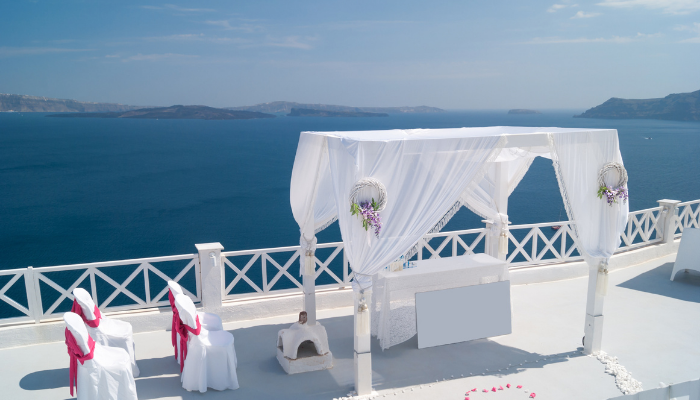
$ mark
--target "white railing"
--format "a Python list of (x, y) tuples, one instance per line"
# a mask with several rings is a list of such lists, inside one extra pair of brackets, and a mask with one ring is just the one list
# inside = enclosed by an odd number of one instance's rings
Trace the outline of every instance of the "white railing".
[(678, 215), (675, 222), (673, 232), (677, 232), (675, 236), (680, 237), (685, 227), (686, 228), (700, 228), (700, 200), (696, 200), (694, 201), (685, 202), (677, 204), (676, 210), (678, 210)]
[[(573, 240), (573, 233), (569, 221), (558, 222), (534, 224), (516, 225), (509, 227), (509, 252), (506, 261), (513, 267), (519, 267), (525, 265), (536, 265), (576, 261), (581, 259), (576, 245)], [(514, 232), (529, 229), (522, 240), (515, 239)], [(543, 229), (547, 232), (552, 236), (544, 234)]]
[(648, 209), (630, 212), (626, 231), (621, 234), (622, 242), (619, 249), (623, 251), (663, 241), (662, 230), (660, 223), (660, 218), (662, 215), (663, 207), (656, 207)]
[[(202, 301), (202, 266), (198, 254), (183, 255), (49, 267), (0, 270), (0, 304), (10, 311), (0, 314), (0, 325), (42, 321), (55, 319), (70, 308), (73, 288), (82, 287), (89, 291), (102, 311), (118, 311), (167, 306), (167, 280), (180, 282), (188, 295), (195, 301)], [(221, 263), (214, 263), (221, 272), (222, 299), (237, 300), (274, 295), (301, 293), (303, 287), (299, 274), (300, 246), (221, 252)], [(535, 224), (515, 225), (509, 227), (507, 260), (511, 268), (523, 268), (536, 265), (562, 263), (581, 260), (570, 221)], [(622, 244), (618, 252), (669, 241), (663, 234), (664, 226), (668, 226), (673, 237), (679, 237), (685, 228), (700, 228), (700, 199), (671, 206), (669, 216), (659, 207), (631, 212), (627, 228), (621, 235)], [(452, 257), (489, 251), (497, 237), (491, 235), (488, 228), (475, 229), (427, 234), (419, 242), (415, 259)], [(316, 252), (316, 286), (318, 290), (350, 287), (353, 274), (341, 242), (318, 244)]]
[(418, 243), (418, 250), (415, 257), (419, 260), (423, 260), (425, 251), (427, 250), (430, 258), (440, 258), (447, 245), (451, 245), (450, 250), (449, 257), (453, 257), (468, 254), (474, 254), (476, 247), (483, 243), (485, 245), (487, 238), (487, 229), (486, 228), (475, 229), (445, 232), (439, 232), (425, 235)]
[[(27, 293), (33, 293), (34, 281), (27, 276), (31, 274), (31, 268), (25, 269), (17, 269), (0, 271), (0, 277), (10, 277), (8, 281), (4, 284), (0, 290), (0, 300), (12, 307), (14, 312), (21, 316), (7, 317), (2, 319), (2, 324), (9, 324), (33, 321), (33, 299), (27, 296)], [(7, 292), (14, 288), (15, 284), (20, 289), (18, 295), (23, 298), (26, 307), (20, 303), (20, 299), (16, 297), (13, 299)], [(22, 293), (19, 281), (24, 281), (25, 291)]]
[[(270, 294), (285, 294), (299, 292), (303, 289), (299, 274), (299, 267), (300, 245), (287, 247), (240, 251), (222, 252), (222, 274), (224, 281), (224, 299), (238, 299)], [(353, 276), (346, 259), (342, 242), (318, 244), (315, 259), (317, 267), (316, 273), (317, 289), (348, 287)], [(332, 270), (330, 266), (333, 261), (342, 262), (342, 272)], [(230, 282), (226, 277), (229, 270), (236, 274)], [(318, 282), (319, 278), (323, 273), (327, 274), (326, 282)], [(268, 265), (273, 268), (270, 274)]]
[[(37, 268), (29, 268), (21, 270), (0, 271), (0, 275), (14, 275), (0, 290), (0, 299), (21, 312), (24, 316), (6, 319), (2, 319), (2, 324), (6, 324), (33, 320), (37, 322), (58, 318), (69, 309), (73, 300), (72, 291), (78, 287), (83, 287), (90, 293), (101, 311), (118, 311), (149, 308), (169, 305), (167, 281), (171, 280), (179, 282), (193, 269), (195, 293), (188, 291), (187, 285), (183, 285), (183, 291), (195, 301), (201, 301), (201, 290), (198, 254), (160, 257)], [(22, 275), (24, 277), (28, 307), (24, 307), (17, 301), (6, 295), (7, 290), (14, 286)], [(157, 267), (153, 265), (179, 261), (185, 261), (167, 267), (170, 275), (164, 272), (165, 265)]]

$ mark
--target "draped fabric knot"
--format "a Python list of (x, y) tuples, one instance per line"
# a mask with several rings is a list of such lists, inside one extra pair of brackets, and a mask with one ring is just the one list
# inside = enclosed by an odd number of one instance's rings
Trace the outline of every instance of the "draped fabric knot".
[(179, 331), (180, 327), (180, 321), (179, 312), (175, 304), (175, 297), (170, 289), (168, 294), (169, 300), (171, 306), (173, 317), (172, 316), (171, 333), (171, 341), (174, 348), (174, 354), (176, 361), (178, 357), (177, 350), (177, 335)]
[(79, 360), (82, 366), (86, 360), (90, 360), (94, 357), (95, 341), (88, 335), (88, 343), (89, 353), (85, 354), (78, 344), (75, 338), (67, 327), (65, 330), (65, 342), (67, 346), (67, 351), (70, 357), (69, 371), (70, 393), (72, 397), (74, 394), (73, 389), (74, 385), (77, 393), (77, 363)]
[(609, 259), (605, 258), (599, 262), (598, 269), (596, 285), (596, 294), (604, 296), (607, 294), (608, 278), (608, 271), (609, 273), (608, 264)]
[(300, 246), (303, 253), (304, 261), (304, 267), (302, 271), (300, 268), (300, 275), (304, 274), (309, 275), (314, 275), (315, 271), (315, 251), (317, 247), (317, 238), (313, 235), (311, 239), (307, 239), (303, 233), (300, 237)]
[(100, 321), (102, 317), (101, 313), (95, 304), (93, 312), (95, 316), (95, 320), (88, 320), (86, 315), (84, 313), (81, 305), (74, 299), (71, 311), (72, 312), (78, 315), (82, 318), (86, 325), (90, 327), (95, 328), (99, 327)]
[(196, 329), (191, 328), (188, 324), (181, 322), (178, 324), (177, 331), (180, 337), (180, 372), (182, 372), (187, 355), (188, 333), (191, 333), (196, 336), (200, 335), (201, 330), (201, 326), (198, 315), (196, 317)]
[(499, 254), (508, 254), (508, 215), (499, 213), (498, 218), (495, 222), (495, 227), (496, 231), (499, 235), (499, 246), (498, 248)]

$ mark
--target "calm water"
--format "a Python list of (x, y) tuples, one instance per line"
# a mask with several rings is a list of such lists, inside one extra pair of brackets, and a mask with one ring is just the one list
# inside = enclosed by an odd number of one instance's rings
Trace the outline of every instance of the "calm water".
[[(541, 115), (511, 116), (502, 111), (476, 112), (453, 112), (431, 115), (398, 115), (374, 119), (281, 117), (269, 120), (233, 121), (93, 119), (44, 118), (44, 114), (0, 114), (0, 269), (69, 264), (196, 252), (193, 244), (218, 241), (228, 250), (298, 245), (298, 229), (289, 207), (289, 182), (300, 130), (350, 130), (412, 128), (437, 128), (503, 125), (615, 128), (619, 131), (622, 153), (629, 175), (631, 210), (656, 206), (656, 200), (667, 198), (685, 201), (700, 198), (700, 123), (641, 120), (596, 120), (571, 118), (575, 111), (551, 111)], [(550, 160), (537, 159), (509, 202), (510, 219), (517, 224), (558, 220), (562, 204)], [(482, 227), (477, 217), (464, 208), (444, 230)], [(318, 235), (321, 242), (340, 241), (337, 224)]]

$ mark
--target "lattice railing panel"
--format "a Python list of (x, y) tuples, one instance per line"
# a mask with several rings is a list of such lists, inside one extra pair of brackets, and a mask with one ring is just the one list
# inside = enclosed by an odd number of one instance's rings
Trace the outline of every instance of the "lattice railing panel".
[(660, 220), (662, 214), (663, 207), (657, 207), (649, 209), (632, 212), (629, 213), (627, 228), (621, 235), (622, 242), (619, 248), (625, 250), (659, 242), (663, 239), (662, 234)]
[(573, 238), (573, 233), (569, 222), (552, 222), (554, 223), (519, 225), (510, 226), (508, 235), (509, 241), (509, 251), (506, 261), (513, 266), (528, 264), (543, 264), (573, 261), (581, 258)]
[[(300, 246), (291, 246), (289, 247), (243, 251), (223, 252), (222, 257), (225, 277), (224, 296), (230, 299), (271, 294), (281, 294), (301, 291), (303, 289), (302, 278), (299, 274), (300, 256)], [(318, 244), (315, 254), (316, 270), (316, 284), (318, 288), (333, 287), (341, 287), (349, 285), (352, 275), (345, 257), (342, 243)]]
[(26, 270), (14, 270), (0, 271), (0, 318), (3, 322), (10, 321), (14, 322), (29, 321), (32, 316), (27, 295), (25, 279)]
[[(40, 268), (34, 269), (33, 275), (40, 294), (36, 299), (40, 319), (56, 317), (69, 310), (73, 300), (72, 291), (79, 286), (86, 289), (92, 296), (101, 311), (114, 311), (164, 306), (169, 305), (167, 294), (167, 280), (182, 281), (183, 291), (195, 301), (202, 300), (198, 282), (183, 282), (183, 278), (189, 274), (191, 280), (198, 280), (200, 276), (196, 272), (199, 267), (197, 255), (186, 255), (102, 263)], [(174, 268), (160, 268), (160, 262), (177, 262), (178, 266)], [(190, 290), (195, 287), (195, 294)]]
[(676, 237), (680, 236), (685, 228), (700, 228), (700, 200), (696, 200), (694, 201), (679, 203), (677, 206), (678, 213), (674, 223), (674, 232)]

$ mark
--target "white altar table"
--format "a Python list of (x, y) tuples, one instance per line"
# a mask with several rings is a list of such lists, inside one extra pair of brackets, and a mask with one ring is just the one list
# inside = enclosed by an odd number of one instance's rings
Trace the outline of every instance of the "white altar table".
[(416, 267), (395, 272), (381, 271), (373, 276), (372, 317), (372, 335), (378, 337), (383, 350), (412, 338), (417, 332), (415, 297), (416, 293), (427, 292), (506, 281), (509, 281), (508, 267), (505, 262), (485, 254), (475, 254), (462, 256), (416, 261)]

